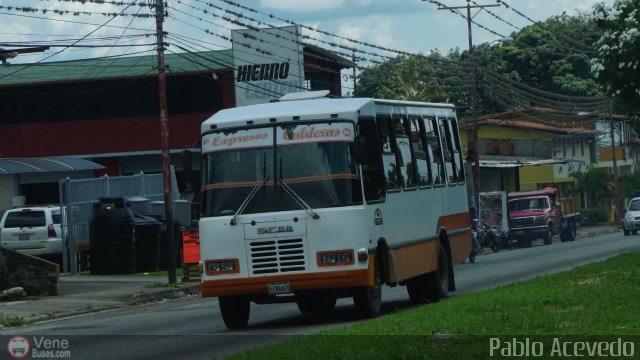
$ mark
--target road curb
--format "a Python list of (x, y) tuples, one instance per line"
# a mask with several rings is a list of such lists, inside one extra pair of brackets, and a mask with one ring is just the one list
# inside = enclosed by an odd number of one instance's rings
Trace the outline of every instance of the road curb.
[(621, 232), (621, 230), (616, 228), (605, 228), (607, 229), (602, 229), (592, 230), (588, 232), (582, 233), (578, 233), (576, 237), (576, 239), (586, 238), (609, 234), (620, 232)]
[(199, 295), (200, 293), (200, 284), (191, 284), (182, 286), (175, 288), (165, 289), (159, 290), (150, 288), (148, 292), (144, 291), (133, 295), (124, 297), (121, 301), (108, 305), (94, 306), (89, 306), (85, 308), (72, 310), (55, 312), (47, 314), (39, 314), (28, 317), (22, 319), (25, 325), (45, 321), (70, 317), (111, 310), (127, 308), (133, 306), (159, 302), (165, 300), (174, 299)]
[(133, 295), (129, 298), (128, 305), (137, 305), (161, 301), (167, 299), (173, 299), (197, 295), (201, 294), (200, 293), (200, 284), (194, 285), (188, 285), (180, 287), (167, 289), (158, 291), (148, 292), (143, 292)]

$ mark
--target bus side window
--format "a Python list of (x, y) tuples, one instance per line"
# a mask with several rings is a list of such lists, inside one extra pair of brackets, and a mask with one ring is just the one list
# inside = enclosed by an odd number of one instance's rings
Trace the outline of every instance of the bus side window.
[(432, 181), (432, 172), (429, 166), (429, 159), (425, 140), (424, 124), (421, 118), (413, 116), (409, 120), (409, 127), (410, 139), (415, 161), (415, 168), (417, 175), (417, 185), (421, 187), (430, 185)]
[(459, 132), (456, 119), (452, 118), (449, 118), (448, 121), (450, 132), (452, 136), (452, 143), (453, 151), (456, 167), (457, 177), (457, 181), (462, 184), (465, 181), (461, 147), (460, 143)]
[(446, 172), (448, 179), (448, 184), (453, 184), (457, 183), (457, 171), (455, 171), (455, 161), (453, 155), (450, 132), (447, 125), (447, 120), (444, 118), (438, 118), (438, 123), (440, 132), (440, 136), (443, 153), (445, 161), (445, 166)]
[(398, 151), (399, 158), (398, 162), (402, 179), (402, 187), (408, 189), (415, 189), (416, 185), (414, 163), (415, 163), (413, 158), (410, 141), (406, 127), (406, 122), (407, 120), (405, 116), (396, 116), (393, 120), (393, 125)]
[(385, 200), (385, 176), (383, 170), (381, 154), (381, 145), (379, 142), (379, 134), (373, 117), (361, 117), (358, 122), (358, 137), (362, 139), (361, 143), (365, 144), (364, 148), (359, 150), (365, 152), (367, 163), (362, 165), (362, 174), (365, 200), (369, 203)]
[(380, 137), (380, 142), (382, 146), (382, 156), (384, 173), (386, 178), (386, 189), (391, 191), (396, 190), (400, 190), (402, 181), (399, 169), (399, 159), (397, 146), (395, 142), (395, 138), (391, 122), (391, 118), (388, 116), (378, 116), (376, 120), (378, 126)]
[(433, 185), (441, 185), (445, 183), (445, 173), (442, 153), (440, 143), (440, 139), (435, 118), (424, 118), (425, 135), (429, 159), (431, 160), (431, 166), (433, 177)]

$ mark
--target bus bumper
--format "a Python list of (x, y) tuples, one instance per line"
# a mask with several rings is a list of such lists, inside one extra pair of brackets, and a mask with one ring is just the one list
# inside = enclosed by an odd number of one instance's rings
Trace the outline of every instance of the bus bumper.
[(370, 286), (374, 284), (373, 275), (373, 267), (369, 265), (369, 268), (360, 270), (350, 270), (310, 273), (293, 274), (274, 276), (212, 280), (203, 280), (201, 284), (201, 291), (202, 297), (213, 297), (239, 295), (257, 295), (268, 294), (268, 284), (274, 283), (289, 282), (293, 293), (307, 290), (340, 288), (366, 286)]

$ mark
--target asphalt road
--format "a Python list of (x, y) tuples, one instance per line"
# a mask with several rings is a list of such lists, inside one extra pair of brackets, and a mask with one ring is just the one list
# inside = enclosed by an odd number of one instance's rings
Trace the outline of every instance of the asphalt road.
[[(280, 341), (286, 338), (308, 334), (329, 328), (347, 325), (361, 320), (352, 314), (353, 305), (350, 299), (339, 300), (335, 314), (300, 314), (295, 304), (252, 305), (249, 327), (242, 331), (229, 332), (222, 322), (216, 299), (185, 298), (152, 304), (41, 323), (20, 329), (20, 335), (31, 337), (41, 335), (49, 339), (68, 339), (71, 358), (117, 359), (206, 359), (219, 358), (251, 348)], [(463, 264), (456, 266), (455, 273), (458, 291), (450, 295), (456, 296), (566, 270), (579, 265), (604, 259), (621, 253), (640, 250), (640, 236), (623, 236), (621, 232), (563, 244), (556, 238), (552, 245), (481, 254), (475, 264)], [(404, 287), (389, 288), (385, 286), (383, 294), (383, 313), (389, 313), (412, 306)], [(16, 335), (16, 329), (0, 331), (0, 336)]]

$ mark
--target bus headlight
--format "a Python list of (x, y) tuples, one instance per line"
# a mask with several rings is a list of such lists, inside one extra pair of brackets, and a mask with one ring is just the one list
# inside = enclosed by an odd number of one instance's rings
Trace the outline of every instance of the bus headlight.
[(350, 252), (344, 252), (342, 253), (338, 253), (337, 256), (337, 262), (352, 262), (352, 256)]
[(226, 261), (221, 263), (221, 271), (224, 272), (230, 272), (235, 270), (235, 266), (234, 262), (230, 261)]
[(239, 273), (238, 259), (222, 259), (220, 260), (207, 260), (205, 263), (205, 267), (207, 275), (213, 275), (233, 273)]
[(327, 264), (332, 264), (336, 263), (337, 260), (336, 255), (335, 253), (332, 253), (328, 254), (323, 254), (322, 257), (322, 263)]
[(317, 254), (318, 266), (327, 266), (350, 265), (354, 263), (353, 250), (349, 249), (344, 250), (339, 250), (326, 252), (322, 252)]
[(207, 271), (210, 272), (220, 272), (221, 268), (221, 263), (217, 262), (211, 262), (207, 264)]

